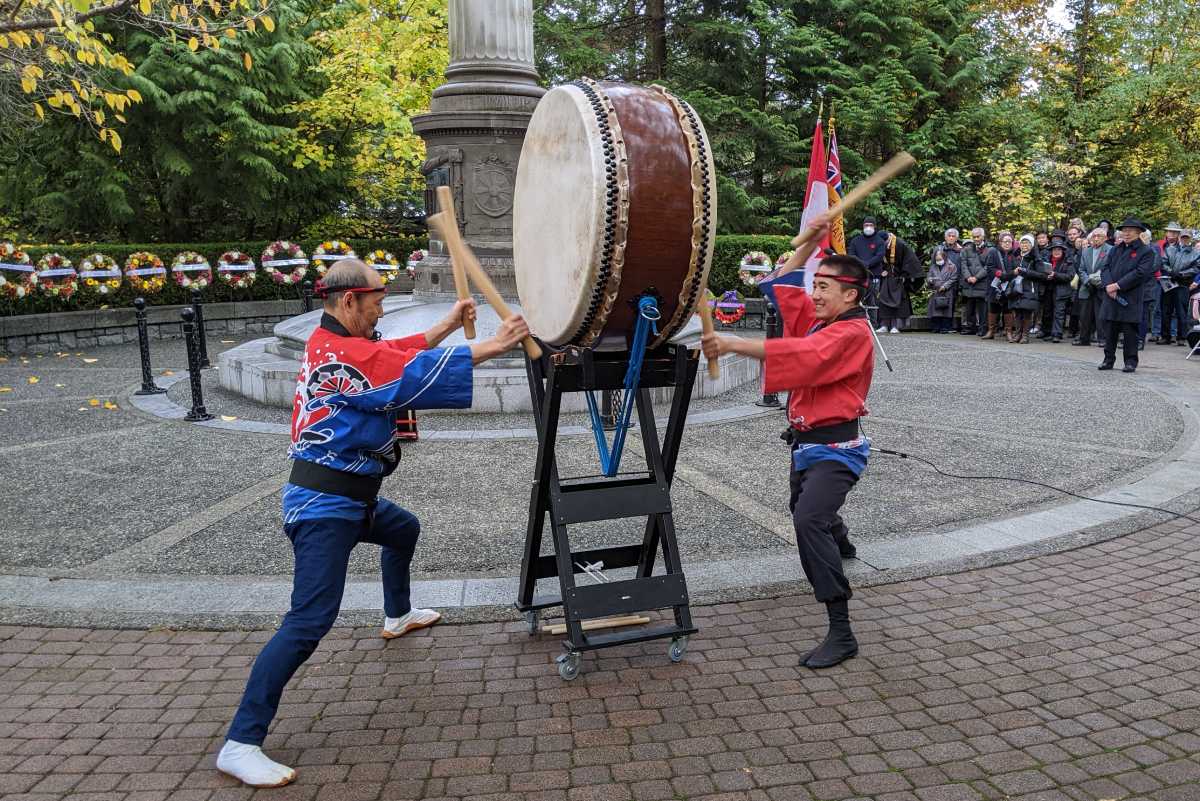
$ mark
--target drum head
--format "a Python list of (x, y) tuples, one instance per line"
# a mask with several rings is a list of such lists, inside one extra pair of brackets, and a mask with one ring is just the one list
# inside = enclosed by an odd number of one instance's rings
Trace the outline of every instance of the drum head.
[(523, 312), (533, 334), (549, 344), (560, 345), (571, 339), (585, 319), (597, 279), (605, 214), (605, 186), (604, 159), (598, 122), (583, 92), (575, 86), (559, 86), (549, 91), (538, 104), (527, 129), (517, 171), (513, 213), (513, 247), (516, 284)]

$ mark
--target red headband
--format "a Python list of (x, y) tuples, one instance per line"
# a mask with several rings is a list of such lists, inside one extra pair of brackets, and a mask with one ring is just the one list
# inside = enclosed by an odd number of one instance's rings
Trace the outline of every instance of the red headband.
[(344, 292), (354, 294), (367, 294), (377, 292), (386, 292), (386, 287), (349, 287), (345, 288), (337, 287), (329, 287), (325, 285), (322, 279), (318, 279), (315, 283), (313, 289), (315, 297), (322, 298), (326, 298), (331, 294), (337, 292)]
[(842, 283), (851, 285), (862, 288), (865, 288), (869, 285), (865, 279), (857, 279), (853, 277), (826, 273), (818, 272), (814, 274), (814, 278), (828, 278)]

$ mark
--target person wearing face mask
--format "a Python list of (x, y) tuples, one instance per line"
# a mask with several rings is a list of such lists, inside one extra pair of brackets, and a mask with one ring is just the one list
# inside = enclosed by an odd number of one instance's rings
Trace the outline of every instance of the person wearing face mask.
[(1091, 232), (1087, 246), (1082, 249), (1076, 267), (1076, 272), (1079, 279), (1080, 325), (1079, 338), (1071, 343), (1082, 347), (1090, 345), (1093, 334), (1097, 335), (1098, 340), (1103, 344), (1103, 333), (1099, 325), (1099, 315), (1103, 291), (1101, 287), (1101, 269), (1111, 248), (1107, 241), (1107, 231), (1098, 227)]
[(987, 295), (991, 274), (989, 263), (992, 259), (993, 248), (987, 244), (985, 230), (979, 226), (971, 230), (971, 239), (964, 244), (959, 256), (959, 280), (958, 293), (963, 298), (961, 334), (966, 335), (976, 334), (984, 338), (989, 330), (994, 337), (995, 320), (989, 320), (987, 330), (984, 322), (987, 312)]
[(989, 318), (989, 331), (984, 339), (994, 339), (997, 334), (1003, 334), (1007, 341), (1013, 342), (1014, 322), (1014, 313), (1009, 306), (1008, 291), (1008, 284), (1020, 262), (1020, 254), (1014, 244), (1014, 235), (1008, 231), (1001, 231), (998, 237), (998, 245), (990, 266), (992, 276), (988, 286)]
[(932, 334), (950, 334), (953, 328), (955, 300), (954, 294), (958, 283), (958, 269), (950, 258), (948, 251), (940, 247), (935, 250), (932, 262), (927, 275), (927, 281), (932, 293), (928, 301), (928, 314)]
[[(1039, 287), (1039, 308), (1032, 316), (1032, 326), (1028, 333), (1038, 339), (1049, 339), (1051, 335), (1053, 312), (1053, 302), (1052, 293), (1045, 291), (1045, 287)], [(1036, 232), (1034, 251), (1039, 262), (1048, 263), (1050, 256), (1050, 236), (1045, 230)]]
[(1027, 233), (1019, 239), (1020, 255), (1014, 267), (1003, 277), (1008, 283), (1007, 292), (1010, 306), (1014, 314), (1015, 335), (1010, 337), (1010, 342), (1025, 344), (1029, 342), (1031, 320), (1038, 313), (1040, 308), (1043, 282), (1048, 272), (1048, 266), (1039, 258), (1035, 238)]
[[(861, 234), (853, 236), (847, 245), (847, 254), (858, 258), (867, 268), (871, 276), (872, 286), (868, 293), (865, 306), (870, 307), (876, 305), (879, 286), (883, 277), (885, 257), (888, 239), (887, 233), (878, 229), (876, 217), (864, 217)], [(872, 312), (872, 324), (878, 326), (877, 331), (883, 334), (888, 328), (880, 324), (877, 312)]]
[(1122, 241), (1111, 249), (1101, 269), (1103, 290), (1101, 316), (1106, 326), (1104, 358), (1098, 369), (1111, 371), (1115, 365), (1117, 341), (1121, 339), (1123, 346), (1124, 365), (1123, 372), (1133, 373), (1138, 365), (1138, 329), (1143, 317), (1143, 297), (1147, 282), (1152, 280), (1155, 269), (1154, 251), (1141, 239), (1140, 234), (1150, 229), (1135, 217), (1127, 217), (1118, 228)]
[(1197, 275), (1200, 271), (1200, 251), (1194, 246), (1192, 230), (1180, 229), (1177, 243), (1168, 246), (1166, 256), (1167, 263), (1165, 268), (1172, 283), (1172, 289), (1164, 294), (1162, 329), (1164, 337), (1163, 344), (1170, 344), (1169, 332), (1172, 328), (1172, 321), (1176, 324), (1177, 335), (1174, 342), (1179, 345), (1187, 345), (1186, 337), (1190, 329), (1189, 288), (1196, 280)]

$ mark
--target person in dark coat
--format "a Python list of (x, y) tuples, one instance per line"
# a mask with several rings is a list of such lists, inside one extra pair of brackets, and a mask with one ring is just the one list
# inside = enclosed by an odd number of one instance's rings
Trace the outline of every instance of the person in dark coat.
[(988, 288), (989, 314), (989, 329), (991, 333), (984, 338), (993, 339), (997, 335), (1002, 334), (1011, 342), (1014, 329), (1014, 314), (1009, 306), (1007, 293), (1008, 283), (1020, 261), (1020, 254), (1015, 245), (1013, 234), (1008, 231), (1002, 231), (999, 235), (992, 266), (993, 276)]
[(1187, 344), (1186, 338), (1190, 327), (1190, 316), (1188, 287), (1195, 281), (1200, 269), (1200, 251), (1193, 245), (1192, 230), (1184, 229), (1179, 232), (1178, 242), (1167, 247), (1165, 270), (1172, 284), (1171, 290), (1164, 293), (1163, 318), (1162, 329), (1165, 334), (1161, 344), (1169, 344), (1171, 340), (1168, 335), (1172, 327), (1172, 320), (1176, 322), (1177, 335), (1175, 341), (1179, 345)]
[(870, 273), (872, 286), (868, 293), (865, 304), (871, 313), (872, 324), (876, 326), (878, 332), (883, 333), (888, 329), (879, 323), (879, 313), (869, 307), (877, 306), (888, 236), (886, 232), (878, 229), (876, 218), (868, 216), (864, 218), (861, 233), (852, 237), (847, 246), (847, 254), (858, 258), (867, 268)]
[(1104, 339), (1103, 327), (1099, 323), (1101, 300), (1103, 295), (1101, 269), (1111, 248), (1107, 241), (1107, 231), (1098, 227), (1090, 233), (1088, 246), (1081, 251), (1076, 267), (1079, 284), (1078, 294), (1080, 303), (1080, 336), (1072, 345), (1089, 346), (1094, 332), (1099, 340), (1102, 344)]
[(932, 333), (941, 334), (950, 334), (953, 329), (955, 302), (955, 293), (959, 279), (958, 269), (952, 259), (950, 250), (940, 247), (935, 250), (927, 277), (927, 282), (932, 292), (928, 302), (928, 315)]
[[(1028, 333), (1038, 339), (1049, 339), (1051, 335), (1053, 312), (1053, 304), (1052, 293), (1045, 291), (1045, 286), (1039, 288), (1039, 308), (1032, 318), (1032, 326)], [(1050, 234), (1042, 229), (1036, 233), (1034, 251), (1039, 262), (1048, 263), (1050, 256)]]
[(1073, 247), (1068, 243), (1065, 232), (1057, 229), (1052, 233), (1045, 289), (1053, 308), (1050, 339), (1052, 343), (1058, 343), (1062, 340), (1074, 291), (1070, 283), (1077, 278), (1076, 255)]
[(1009, 341), (1024, 344), (1029, 343), (1030, 325), (1033, 317), (1039, 312), (1044, 281), (1048, 271), (1048, 265), (1039, 258), (1034, 237), (1027, 234), (1020, 238), (1020, 258), (1004, 277), (1008, 282), (1007, 292), (1010, 307), (1014, 314), (1014, 331)]
[[(959, 295), (963, 298), (961, 334), (966, 335), (977, 334), (980, 338), (985, 336), (984, 320), (987, 313), (987, 293), (992, 274), (989, 263), (993, 248), (986, 242), (984, 228), (976, 227), (971, 232), (971, 239), (965, 243), (959, 255)], [(995, 321), (991, 320), (988, 328), (994, 331)]]
[(911, 293), (920, 289), (925, 277), (925, 272), (916, 253), (908, 243), (893, 234), (889, 234), (885, 250), (885, 257), (880, 274), (881, 278), (878, 299), (880, 323), (880, 330), (888, 330), (892, 333), (899, 333), (912, 315)]
[(1150, 229), (1137, 218), (1127, 217), (1117, 229), (1122, 240), (1111, 249), (1101, 271), (1105, 295), (1102, 299), (1101, 315), (1107, 327), (1103, 362), (1099, 366), (1099, 370), (1110, 370), (1114, 368), (1118, 336), (1123, 338), (1124, 372), (1133, 373), (1138, 364), (1138, 335), (1143, 313), (1143, 297), (1148, 284), (1152, 279), (1155, 267), (1155, 257), (1152, 248), (1141, 240), (1140, 234)]

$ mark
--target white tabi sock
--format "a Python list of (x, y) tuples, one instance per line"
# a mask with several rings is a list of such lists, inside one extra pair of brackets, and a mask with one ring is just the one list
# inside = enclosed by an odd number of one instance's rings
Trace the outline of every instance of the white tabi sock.
[(252, 787), (265, 788), (285, 786), (295, 780), (296, 774), (294, 769), (273, 761), (265, 755), (260, 746), (238, 743), (228, 739), (218, 755), (216, 764), (218, 769)]
[(411, 631), (433, 625), (441, 619), (441, 614), (435, 610), (414, 608), (404, 615), (398, 618), (385, 617), (385, 622), (381, 634), (382, 638), (389, 639), (399, 637)]

